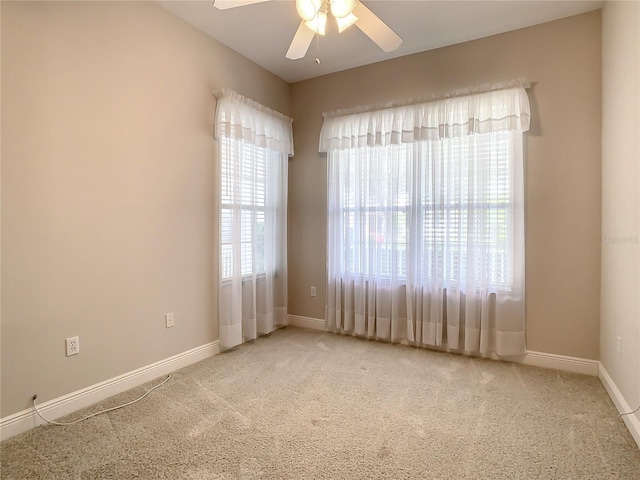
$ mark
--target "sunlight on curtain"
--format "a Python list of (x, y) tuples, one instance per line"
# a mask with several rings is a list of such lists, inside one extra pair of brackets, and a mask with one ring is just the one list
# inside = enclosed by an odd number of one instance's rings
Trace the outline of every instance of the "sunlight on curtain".
[(286, 263), (287, 233), (286, 226), (287, 200), (288, 156), (293, 155), (293, 145), (291, 119), (247, 99), (232, 91), (224, 90), (218, 100), (215, 125), (219, 148), (220, 228), (218, 306), (219, 330), (219, 343), (221, 350), (228, 349), (287, 324), (287, 267)]
[(529, 104), (524, 88), (513, 88), (415, 105), (325, 118), (319, 148), (328, 153), (328, 290), (326, 321), (329, 330), (394, 341), (406, 340), (417, 345), (440, 346), (452, 350), (478, 354), (518, 355), (525, 352), (523, 132), (529, 127)]

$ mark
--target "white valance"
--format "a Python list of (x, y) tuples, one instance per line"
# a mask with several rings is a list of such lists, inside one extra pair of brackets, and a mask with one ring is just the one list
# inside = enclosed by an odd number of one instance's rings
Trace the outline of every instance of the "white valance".
[(530, 114), (528, 97), (525, 88), (510, 88), (471, 95), (449, 98), (428, 102), (337, 116), (325, 116), (320, 138), (319, 151), (324, 152), (368, 146), (380, 146), (446, 138), (451, 138), (476, 134), (517, 130), (523, 132), (529, 130)]
[(292, 126), (292, 119), (280, 113), (270, 109), (231, 90), (225, 88), (218, 95), (215, 124), (215, 138), (219, 139), (222, 135), (232, 138), (241, 140), (249, 144), (292, 156), (294, 152)]

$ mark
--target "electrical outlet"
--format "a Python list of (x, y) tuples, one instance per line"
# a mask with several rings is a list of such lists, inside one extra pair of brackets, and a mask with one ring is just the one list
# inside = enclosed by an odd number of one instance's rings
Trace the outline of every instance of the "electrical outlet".
[(174, 326), (175, 324), (175, 322), (174, 313), (168, 313), (166, 314), (165, 315), (165, 320), (166, 328), (170, 328)]
[(315, 286), (311, 286), (310, 292), (310, 296), (312, 297), (316, 297), (316, 288)]
[(80, 350), (79, 339), (78, 335), (75, 337), (71, 337), (66, 339), (66, 356), (70, 356), (78, 354)]
[(622, 354), (622, 338), (621, 336), (617, 336), (616, 341), (616, 350), (618, 355), (621, 356)]

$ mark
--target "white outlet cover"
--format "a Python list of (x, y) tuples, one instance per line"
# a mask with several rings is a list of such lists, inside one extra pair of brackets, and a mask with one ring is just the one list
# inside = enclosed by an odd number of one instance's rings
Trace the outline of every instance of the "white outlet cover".
[(66, 356), (70, 356), (78, 354), (80, 351), (79, 337), (75, 336), (77, 337), (71, 337), (66, 339)]
[(166, 328), (170, 328), (174, 326), (175, 324), (175, 320), (174, 313), (168, 313), (166, 314), (165, 315), (165, 320)]

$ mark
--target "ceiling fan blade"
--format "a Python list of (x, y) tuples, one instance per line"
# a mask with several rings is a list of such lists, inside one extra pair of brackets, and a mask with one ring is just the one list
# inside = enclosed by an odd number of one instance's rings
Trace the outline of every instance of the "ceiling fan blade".
[(305, 21), (303, 20), (298, 28), (287, 53), (286, 58), (294, 60), (302, 58), (306, 55), (308, 49), (315, 35), (315, 33), (305, 25)]
[(271, 0), (214, 0), (213, 5), (217, 8), (223, 10), (238, 7), (259, 3), (265, 2)]
[(361, 2), (358, 2), (352, 13), (359, 18), (355, 25), (362, 31), (382, 49), (386, 52), (390, 52), (399, 48), (403, 41), (395, 32)]

